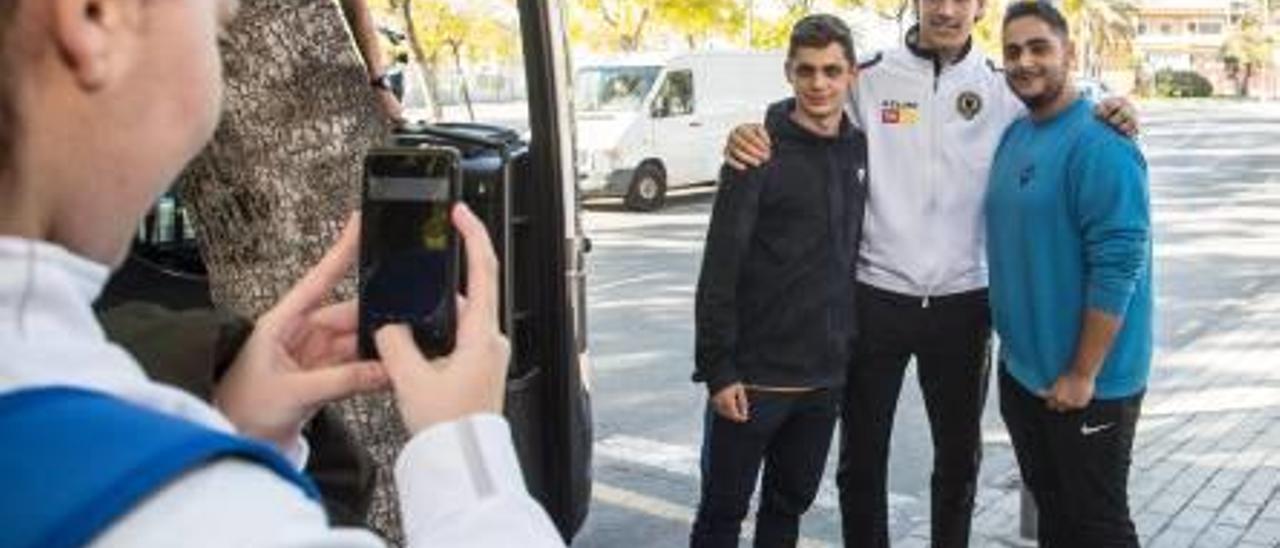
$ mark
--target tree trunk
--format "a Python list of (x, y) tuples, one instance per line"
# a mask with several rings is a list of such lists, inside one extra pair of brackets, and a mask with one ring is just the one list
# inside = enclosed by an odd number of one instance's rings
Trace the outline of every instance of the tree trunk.
[(443, 110), (439, 96), (439, 85), (437, 71), (438, 63), (436, 54), (428, 55), (423, 49), (415, 26), (413, 22), (413, 0), (404, 0), (401, 6), (402, 16), (406, 30), (411, 51), (425, 82), (426, 93), (432, 109), (432, 120), (437, 122), (443, 120)]
[(476, 119), (470, 94), (469, 85), (463, 67), (461, 59), (461, 50), (462, 42), (459, 40), (452, 40), (448, 42), (451, 49), (456, 75), (459, 80), (461, 93), (471, 122), (475, 122)]
[[(213, 301), (249, 317), (257, 317), (277, 300), (332, 244), (349, 213), (358, 207), (362, 159), (367, 149), (384, 141), (390, 127), (377, 108), (363, 65), (335, 1), (280, 2), (276, 0), (246, 0), (223, 41), (226, 86), (224, 115), (211, 144), (179, 179), (180, 192), (194, 220), (197, 238), (208, 269)], [(369, 524), (395, 544), (402, 540), (391, 475), (394, 457), (406, 436), (390, 396), (380, 395), (349, 400), (336, 406), (359, 446), (369, 449), (377, 466), (378, 487), (369, 516)], [(336, 298), (351, 298), (355, 292), (352, 278), (338, 289)]]
[(1087, 77), (1093, 77), (1093, 47), (1092, 26), (1087, 14), (1082, 15), (1083, 20), (1079, 28), (1081, 35), (1077, 42), (1082, 48), (1081, 54), (1082, 60), (1082, 73)]

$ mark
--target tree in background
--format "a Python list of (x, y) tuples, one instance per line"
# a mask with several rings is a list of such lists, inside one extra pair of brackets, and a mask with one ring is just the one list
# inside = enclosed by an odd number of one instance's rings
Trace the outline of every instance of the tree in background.
[(1002, 0), (987, 0), (982, 18), (974, 24), (972, 39), (975, 46), (986, 53), (989, 57), (998, 61), (1002, 58), (1002, 46), (1001, 37), (1004, 11), (1007, 3)]
[(647, 31), (662, 16), (662, 12), (679, 3), (679, 0), (575, 0), (570, 3), (570, 15), (572, 22), (570, 32), (571, 39), (578, 43), (585, 43), (592, 50), (631, 53), (640, 50)]
[(1064, 15), (1071, 24), (1071, 32), (1077, 45), (1080, 67), (1085, 76), (1100, 77), (1102, 65), (1101, 61), (1109, 55), (1126, 54), (1132, 50), (1132, 42), (1135, 36), (1137, 5), (1131, 0), (1065, 0), (1062, 6)]
[[(697, 49), (712, 39), (718, 38), (753, 49), (777, 49), (783, 47), (794, 23), (814, 10), (819, 0), (571, 0), (569, 4), (570, 37), (575, 45), (592, 51), (614, 53), (629, 53), (640, 51), (652, 37), (665, 31), (681, 36), (689, 49)], [(830, 4), (840, 8), (860, 7), (869, 2), (878, 6), (883, 4), (885, 12), (894, 13), (903, 5), (901, 0), (829, 0)], [(769, 16), (759, 15), (757, 8), (767, 1), (773, 4), (774, 9), (765, 11), (782, 13)], [(748, 41), (741, 38), (747, 28), (751, 29)]]
[(501, 15), (514, 13), (514, 0), (493, 0), (477, 4), (453, 0), (369, 0), (371, 8), (383, 15), (399, 19), (408, 39), (408, 47), (423, 79), (424, 88), (432, 110), (431, 118), (438, 121), (444, 118), (441, 96), (441, 79), (449, 65), (458, 80), (463, 100), (471, 120), (475, 119), (465, 67), (473, 62), (510, 60), (519, 56), (519, 33), (517, 20), (502, 20)]
[[(786, 48), (792, 27), (802, 18), (813, 13), (816, 0), (780, 0), (785, 8), (782, 15), (756, 23), (750, 46), (753, 49), (773, 50)], [(836, 9), (849, 9), (863, 7), (870, 7), (878, 14), (885, 17), (896, 18), (901, 22), (912, 0), (831, 0), (830, 4)]]
[(799, 2), (790, 5), (783, 15), (770, 19), (758, 19), (754, 26), (752, 41), (749, 45), (751, 49), (774, 50), (785, 48), (789, 38), (791, 30), (795, 23), (805, 16), (809, 14), (810, 2)]
[(1229, 35), (1221, 49), (1220, 54), (1228, 74), (1237, 84), (1238, 96), (1247, 97), (1252, 78), (1270, 63), (1274, 38), (1268, 35), (1260, 17), (1250, 13), (1242, 18), (1239, 26)]
[(688, 0), (684, 2), (672, 2), (660, 12), (661, 23), (683, 36), (689, 49), (697, 49), (710, 38), (739, 36), (747, 24), (747, 6), (738, 0)]
[[(915, 0), (871, 0), (870, 6), (875, 13), (882, 17), (896, 22), (899, 36), (903, 35), (906, 31), (906, 24), (908, 17), (912, 12)], [(994, 2), (997, 0), (989, 0), (989, 2)]]

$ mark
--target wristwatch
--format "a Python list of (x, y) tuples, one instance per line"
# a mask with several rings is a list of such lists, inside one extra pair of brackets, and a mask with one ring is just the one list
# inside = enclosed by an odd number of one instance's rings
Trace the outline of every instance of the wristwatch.
[(370, 79), (369, 83), (373, 88), (388, 91), (393, 91), (393, 86), (392, 81), (389, 75), (384, 73)]

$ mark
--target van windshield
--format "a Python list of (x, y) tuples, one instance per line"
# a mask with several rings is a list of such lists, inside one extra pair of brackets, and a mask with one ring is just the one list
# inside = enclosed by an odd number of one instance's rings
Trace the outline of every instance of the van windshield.
[(631, 66), (615, 67), (586, 67), (577, 72), (575, 80), (575, 109), (579, 112), (608, 111), (632, 111), (637, 110), (648, 93), (660, 71), (659, 66)]

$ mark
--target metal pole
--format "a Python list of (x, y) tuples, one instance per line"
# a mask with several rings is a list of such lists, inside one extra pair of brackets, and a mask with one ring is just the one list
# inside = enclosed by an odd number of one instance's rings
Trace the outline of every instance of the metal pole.
[(1019, 531), (1022, 538), (1029, 540), (1036, 540), (1038, 536), (1038, 511), (1033, 497), (1024, 484), (1020, 488), (1020, 524)]

